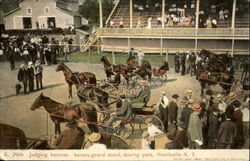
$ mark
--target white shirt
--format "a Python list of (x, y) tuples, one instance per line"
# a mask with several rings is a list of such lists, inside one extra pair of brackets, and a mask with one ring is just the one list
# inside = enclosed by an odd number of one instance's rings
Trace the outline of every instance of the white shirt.
[(88, 148), (88, 149), (93, 150), (104, 150), (108, 148), (103, 144), (95, 143), (93, 145)]
[(148, 130), (147, 130), (149, 134), (150, 139), (151, 138), (154, 138), (157, 133), (162, 133), (162, 131), (157, 128), (157, 127), (152, 124), (150, 125), (148, 125)]
[(213, 24), (217, 25), (217, 22), (214, 18), (212, 21)]
[(223, 101), (219, 103), (218, 106), (219, 110), (223, 111), (223, 113), (225, 113), (227, 105), (227, 104)]
[(141, 59), (146, 55), (141, 51), (138, 52), (138, 57)]
[(243, 120), (241, 121), (245, 122), (249, 122), (249, 109), (248, 108), (244, 108), (242, 111), (243, 115)]
[(169, 102), (168, 98), (165, 96), (163, 96), (162, 98), (161, 96), (160, 103), (163, 107), (164, 108), (166, 108), (168, 106)]
[(21, 55), (28, 55), (29, 54), (28, 50), (24, 50), (23, 54)]
[(148, 140), (144, 139), (142, 139), (141, 142), (141, 149), (151, 149), (150, 146), (150, 144)]

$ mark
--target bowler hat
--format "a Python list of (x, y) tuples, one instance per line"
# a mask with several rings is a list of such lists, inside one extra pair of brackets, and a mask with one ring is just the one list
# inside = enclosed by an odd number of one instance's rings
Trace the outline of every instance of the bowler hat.
[(120, 97), (121, 99), (125, 99), (126, 98), (125, 94), (121, 94)]
[(174, 94), (173, 96), (172, 94), (172, 98), (178, 98), (180, 96), (178, 94)]
[(189, 99), (188, 102), (189, 103), (191, 104), (194, 103), (194, 99)]

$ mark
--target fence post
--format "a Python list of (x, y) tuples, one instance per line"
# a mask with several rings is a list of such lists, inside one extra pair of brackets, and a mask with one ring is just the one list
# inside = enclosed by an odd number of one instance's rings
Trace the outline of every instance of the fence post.
[(113, 47), (112, 49), (112, 56), (113, 64), (115, 64), (115, 57)]
[(89, 47), (88, 51), (89, 61), (89, 65), (91, 63), (91, 59), (90, 54), (91, 56), (90, 51), (90, 47)]
[(168, 61), (168, 57), (169, 53), (167, 49), (166, 52), (166, 56), (165, 60)]

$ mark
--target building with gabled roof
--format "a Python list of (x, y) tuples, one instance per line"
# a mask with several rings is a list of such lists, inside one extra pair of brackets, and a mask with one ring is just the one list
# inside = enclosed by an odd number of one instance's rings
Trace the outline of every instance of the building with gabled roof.
[(37, 29), (60, 28), (68, 28), (71, 26), (78, 28), (85, 24), (82, 22), (87, 22), (84, 18), (79, 15), (78, 10), (78, 3), (72, 1), (71, 3), (62, 1), (54, 0), (19, 0), (19, 7), (7, 13), (5, 13), (4, 18), (5, 30), (26, 29)]

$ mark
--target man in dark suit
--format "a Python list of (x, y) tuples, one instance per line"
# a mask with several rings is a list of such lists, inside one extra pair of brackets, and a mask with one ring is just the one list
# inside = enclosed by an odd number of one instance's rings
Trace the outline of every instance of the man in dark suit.
[(27, 72), (28, 76), (28, 80), (29, 92), (33, 92), (34, 88), (34, 70), (33, 63), (30, 61), (28, 64)]
[(208, 136), (208, 147), (209, 149), (213, 149), (215, 148), (215, 144), (216, 142), (217, 136), (219, 125), (218, 115), (220, 111), (219, 109), (212, 109), (214, 110), (210, 113), (209, 118), (208, 122), (209, 120)]
[(124, 120), (128, 119), (129, 117), (132, 113), (132, 107), (131, 103), (127, 100), (125, 95), (121, 95), (120, 98), (120, 99), (122, 103), (121, 107), (117, 109), (116, 110), (115, 112), (111, 114), (111, 116), (107, 122), (106, 121), (105, 126), (109, 126), (112, 125), (113, 122), (120, 119), (121, 121), (121, 119)]
[(186, 55), (184, 52), (183, 55), (181, 57), (181, 68), (182, 66), (181, 71), (181, 75), (185, 75), (186, 67), (185, 65), (186, 61)]
[(175, 58), (175, 72), (178, 73), (179, 73), (180, 67), (180, 57), (179, 53), (176, 53)]
[(243, 120), (242, 122), (243, 118), (243, 113), (242, 113), (240, 108), (241, 104), (238, 100), (234, 102), (234, 107), (235, 107), (234, 111), (232, 115), (232, 121), (236, 124), (237, 132), (235, 143), (233, 146), (233, 148), (237, 148), (236, 149), (240, 148), (243, 144)]
[(20, 67), (20, 69), (19, 69), (17, 77), (18, 81), (20, 81), (23, 85), (24, 90), (24, 94), (27, 94), (27, 90), (28, 76), (27, 70), (25, 65), (23, 63)]
[(217, 142), (218, 140), (216, 147), (218, 149), (231, 149), (234, 142), (237, 134), (237, 130), (236, 125), (231, 119), (231, 117), (229, 113), (226, 113), (226, 119), (225, 121), (221, 123), (218, 133), (217, 138)]
[(169, 124), (176, 123), (177, 121), (177, 116), (178, 108), (177, 104), (178, 98), (179, 96), (176, 94), (175, 93), (172, 97), (172, 101), (169, 103), (168, 108), (168, 122)]
[(84, 132), (78, 125), (76, 121), (71, 121), (66, 124), (67, 129), (62, 132), (59, 137), (56, 141), (55, 145), (56, 145), (55, 149), (81, 149), (81, 147), (84, 141), (84, 137), (85, 133)]

